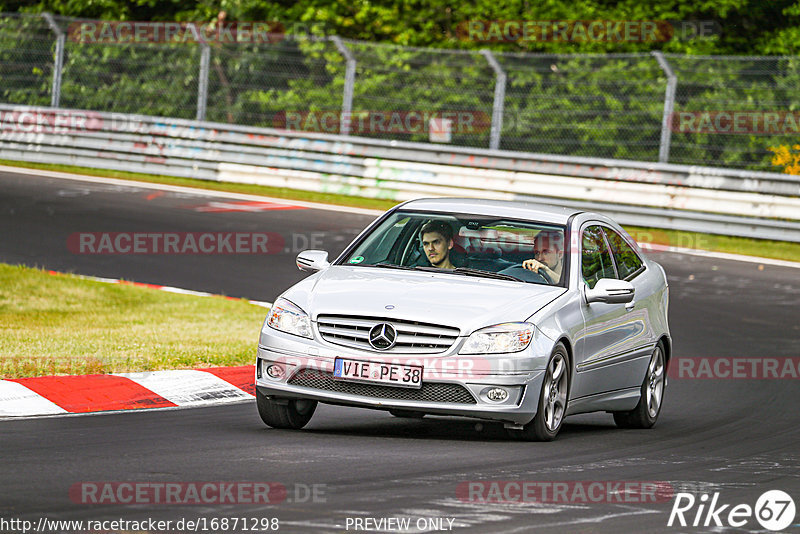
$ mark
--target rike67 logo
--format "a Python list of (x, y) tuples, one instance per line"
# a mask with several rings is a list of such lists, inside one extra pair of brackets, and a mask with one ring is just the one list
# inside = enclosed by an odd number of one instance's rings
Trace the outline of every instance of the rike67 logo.
[(735, 505), (719, 503), (720, 494), (716, 491), (710, 499), (708, 494), (703, 494), (698, 498), (692, 493), (677, 493), (668, 522), (666, 526), (719, 527), (731, 527), (742, 528), (754, 519), (765, 529), (772, 531), (781, 531), (790, 526), (794, 520), (796, 511), (795, 504), (791, 496), (780, 490), (770, 490), (762, 494), (756, 502), (754, 507), (744, 503)]

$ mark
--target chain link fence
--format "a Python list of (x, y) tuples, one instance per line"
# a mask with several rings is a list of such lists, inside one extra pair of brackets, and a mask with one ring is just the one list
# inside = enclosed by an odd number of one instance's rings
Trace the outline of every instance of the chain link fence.
[(53, 77), (56, 37), (44, 17), (32, 17), (15, 14), (1, 14), (0, 19), (0, 98), (4, 102), (19, 104), (42, 105), (50, 105), (53, 86)]
[(308, 35), (272, 35), (267, 41), (117, 42), (81, 39), (78, 32), (84, 23), (99, 27), (103, 23), (55, 16), (0, 14), (0, 102), (193, 119), (306, 131), (528, 152), (781, 171), (772, 162), (774, 147), (796, 145), (800, 134), (800, 57), (693, 56), (650, 54), (554, 55), (412, 48)]
[[(762, 170), (780, 170), (770, 164), (774, 152), (769, 149), (781, 146), (792, 147), (800, 142), (800, 74), (800, 57), (690, 56), (666, 55), (677, 79), (670, 162), (721, 165)], [(733, 124), (725, 122), (728, 116)]]
[(521, 147), (529, 151), (592, 157), (657, 160), (664, 105), (665, 78), (656, 61), (649, 55), (596, 55), (574, 56), (514, 54), (496, 54), (508, 76), (509, 87), (506, 93), (502, 147), (518, 151)]

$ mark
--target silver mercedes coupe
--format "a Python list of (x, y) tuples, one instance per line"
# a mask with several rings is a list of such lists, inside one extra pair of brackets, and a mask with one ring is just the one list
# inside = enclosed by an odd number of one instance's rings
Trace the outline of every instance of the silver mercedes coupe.
[(257, 407), (264, 422), (273, 428), (300, 429), (308, 423), (319, 403), (384, 410), (398, 417), (459, 416), (501, 422), (515, 439), (554, 440), (567, 415), (600, 411), (610, 412), (620, 428), (651, 428), (661, 410), (672, 346), (668, 325), (668, 285), (663, 267), (644, 256), (635, 241), (613, 220), (595, 213), (521, 202), (448, 198), (412, 200), (390, 210), (367, 227), (332, 263), (324, 251), (308, 250), (297, 255), (297, 267), (312, 274), (283, 293), (274, 303), (261, 329), (256, 366)]

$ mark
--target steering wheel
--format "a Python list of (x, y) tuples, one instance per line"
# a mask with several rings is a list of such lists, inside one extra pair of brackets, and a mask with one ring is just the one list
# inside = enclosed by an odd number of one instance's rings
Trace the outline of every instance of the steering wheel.
[(526, 268), (521, 264), (515, 264), (499, 271), (499, 274), (508, 274), (526, 282), (543, 283), (549, 285), (553, 285), (553, 283), (549, 276), (541, 268), (537, 271), (532, 271)]
[(546, 272), (544, 268), (539, 268), (536, 272), (537, 272), (537, 274), (541, 275), (549, 285), (553, 285), (554, 283), (552, 279), (548, 273)]

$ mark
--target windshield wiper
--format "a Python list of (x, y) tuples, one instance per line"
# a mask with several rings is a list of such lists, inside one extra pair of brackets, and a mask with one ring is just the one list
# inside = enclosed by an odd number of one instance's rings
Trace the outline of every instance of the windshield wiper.
[(407, 270), (413, 270), (416, 268), (402, 265), (398, 265), (389, 263), (382, 262), (376, 264), (370, 265), (374, 267), (389, 268)]
[(516, 277), (506, 274), (476, 269), (467, 268), (463, 267), (459, 267), (452, 270), (454, 272), (472, 276), (479, 276), (489, 278), (513, 281), (523, 281)]
[(431, 266), (415, 266), (411, 269), (418, 270), (432, 272), (445, 272), (449, 271), (448, 269), (444, 269)]
[(430, 272), (449, 273), (451, 272), (471, 276), (477, 276), (496, 279), (512, 281), (523, 281), (520, 279), (510, 275), (475, 269), (461, 267), (453, 269), (444, 269), (431, 266), (407, 266), (381, 262), (370, 266), (376, 267), (397, 269), (406, 270), (416, 270)]
[(409, 266), (399, 265), (383, 262), (371, 265), (370, 265), (370, 266), (386, 268), (390, 268), (406, 270), (414, 270), (432, 272), (452, 272), (454, 270), (437, 268), (432, 266)]

